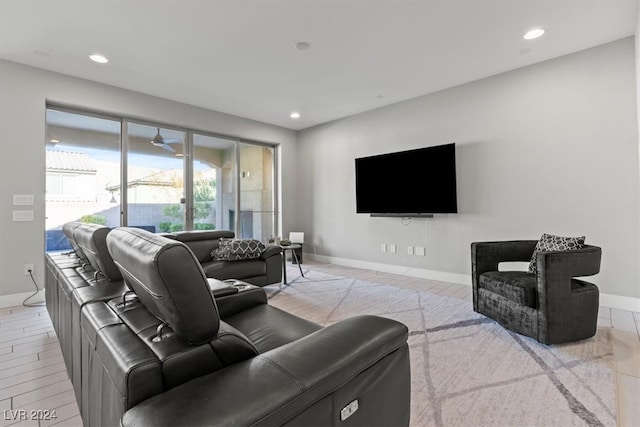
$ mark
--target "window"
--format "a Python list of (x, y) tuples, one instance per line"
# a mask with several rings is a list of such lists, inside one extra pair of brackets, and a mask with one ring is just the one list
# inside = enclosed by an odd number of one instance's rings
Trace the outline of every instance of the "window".
[(46, 209), (47, 251), (68, 249), (68, 244), (62, 234), (61, 225), (70, 221), (92, 222), (114, 227), (125, 225), (139, 227), (155, 232), (222, 229), (234, 230), (239, 237), (265, 240), (277, 234), (275, 171), (275, 146), (218, 136), (203, 132), (54, 107), (46, 109), (47, 126), (46, 153)]
[(70, 221), (95, 222), (113, 227), (120, 225), (120, 210), (119, 195), (109, 191), (109, 187), (120, 184), (120, 121), (112, 119), (51, 109), (47, 109), (46, 170), (46, 250), (65, 250), (70, 247), (61, 230), (63, 224)]
[(185, 131), (175, 130), (138, 123), (128, 122), (127, 181), (126, 189), (127, 199), (127, 225), (142, 228), (155, 232), (172, 232), (185, 230), (185, 206), (186, 200), (184, 160), (183, 154), (186, 137)]

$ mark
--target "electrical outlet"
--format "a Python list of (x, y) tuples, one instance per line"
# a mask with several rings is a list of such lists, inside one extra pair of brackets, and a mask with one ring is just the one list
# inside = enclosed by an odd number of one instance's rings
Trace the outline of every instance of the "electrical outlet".
[(423, 247), (415, 247), (415, 255), (422, 256), (426, 255), (425, 254), (425, 248)]
[(396, 253), (396, 246), (395, 244), (391, 244), (390, 247), (390, 252), (392, 253)]
[(34, 273), (34, 263), (28, 263), (24, 264), (24, 274), (25, 276), (29, 276), (30, 274)]
[(409, 255), (413, 255), (414, 253), (414, 247), (412, 246), (408, 246), (407, 254)]
[(383, 243), (381, 245), (381, 250), (382, 252), (386, 252), (387, 250), (387, 245)]

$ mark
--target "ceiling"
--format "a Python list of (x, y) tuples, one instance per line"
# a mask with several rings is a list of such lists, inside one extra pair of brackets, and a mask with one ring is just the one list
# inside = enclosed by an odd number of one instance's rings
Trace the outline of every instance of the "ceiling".
[[(633, 35), (638, 14), (638, 1), (594, 0), (511, 0), (441, 0), (437, 1), (327, 0), (196, 0), (132, 0), (128, 1), (106, 0), (62, 1), (0, 0), (0, 58), (297, 130), (430, 93)], [(537, 40), (525, 41), (522, 34), (534, 27), (543, 27), (547, 33)], [(90, 61), (87, 55), (98, 52), (110, 58), (104, 66)], [(295, 43), (308, 42), (308, 50), (296, 50)], [(297, 110), (302, 117), (293, 121), (288, 115)]]

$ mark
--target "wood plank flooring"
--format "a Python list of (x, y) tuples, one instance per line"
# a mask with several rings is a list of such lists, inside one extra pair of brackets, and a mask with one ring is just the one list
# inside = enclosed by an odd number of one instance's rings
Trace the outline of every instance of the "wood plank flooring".
[(20, 306), (0, 310), (0, 426), (83, 426), (71, 384), (68, 378), (58, 341), (45, 307), (25, 307)]
[[(0, 426), (32, 426), (36, 427), (53, 426), (83, 426), (70, 382), (69, 381), (58, 342), (45, 307), (25, 307), (20, 306), (0, 310)], [(618, 426), (640, 426), (640, 371), (640, 313), (614, 309), (607, 307), (600, 307), (598, 323), (602, 326), (611, 327), (614, 333), (614, 347), (617, 377)], [(371, 281), (463, 299), (471, 300), (471, 288), (468, 286), (328, 264), (324, 264), (305, 260), (302, 268)], [(294, 281), (299, 274), (297, 266), (290, 266), (287, 273), (290, 281)]]

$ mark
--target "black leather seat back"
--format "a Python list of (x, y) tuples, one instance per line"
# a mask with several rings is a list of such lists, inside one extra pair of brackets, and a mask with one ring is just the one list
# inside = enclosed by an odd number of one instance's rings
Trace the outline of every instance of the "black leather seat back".
[(220, 322), (218, 310), (201, 266), (189, 248), (183, 243), (139, 229), (123, 227), (112, 230), (107, 237), (107, 246), (128, 287), (133, 290), (149, 311), (172, 328), (174, 332), (187, 342), (194, 345), (203, 343), (214, 338), (218, 331)]
[(212, 231), (199, 231), (177, 232), (173, 234), (173, 238), (186, 244), (193, 252), (200, 263), (211, 261), (211, 252), (218, 247), (218, 242), (220, 238), (234, 238), (235, 236), (234, 232), (227, 230), (214, 230)]
[(65, 223), (62, 227), (63, 232), (65, 236), (69, 242), (76, 255), (77, 255), (81, 262), (81, 264), (85, 264), (89, 262), (86, 256), (82, 250), (77, 243), (73, 234), (76, 228), (82, 223), (73, 221), (75, 222), (71, 222)]
[(122, 280), (121, 274), (114, 262), (106, 246), (106, 237), (111, 232), (111, 228), (97, 224), (85, 224), (81, 223), (76, 225), (73, 233), (76, 243), (86, 257), (93, 268), (101, 273), (109, 281), (118, 281)]

